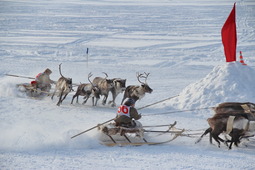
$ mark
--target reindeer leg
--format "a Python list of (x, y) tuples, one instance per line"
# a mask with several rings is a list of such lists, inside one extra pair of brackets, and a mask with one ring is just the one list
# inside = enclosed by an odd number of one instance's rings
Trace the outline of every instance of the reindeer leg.
[(111, 107), (115, 107), (116, 105), (115, 101), (116, 97), (116, 93), (112, 95), (113, 100), (108, 103), (110, 104), (111, 102)]
[(218, 136), (218, 139), (219, 141), (224, 143), (226, 141), (224, 140)]
[(95, 105), (93, 106), (97, 106), (97, 101), (98, 103), (99, 98), (96, 98)]
[(214, 138), (217, 143), (218, 143), (218, 147), (220, 148), (220, 143), (218, 139), (216, 138)]
[(102, 105), (105, 105), (105, 95), (102, 101)]
[(229, 150), (233, 149), (232, 148), (233, 141), (232, 140), (229, 146)]
[(85, 104), (89, 98), (89, 95), (87, 95), (83, 98), (85, 99), (83, 103), (81, 104)]
[(92, 106), (96, 106), (94, 104), (94, 98), (96, 97), (92, 97)]
[(218, 136), (217, 140), (218, 138), (218, 142), (219, 141), (223, 143), (227, 146), (228, 146), (228, 144), (226, 140), (224, 140)]
[(105, 105), (108, 97), (108, 95), (104, 95), (104, 100), (103, 98), (102, 104)]
[(213, 144), (212, 139), (213, 138), (211, 133), (210, 132), (209, 138), (210, 144)]
[(97, 103), (100, 98), (100, 96), (97, 96), (96, 98), (95, 105), (93, 106), (97, 106)]
[(69, 93), (65, 94), (64, 98), (61, 100), (61, 104), (62, 103), (64, 99), (65, 99), (68, 94)]
[(229, 149), (230, 151), (232, 148), (233, 143), (235, 143), (236, 145), (237, 140), (236, 142), (236, 137), (235, 136), (231, 136), (231, 140), (227, 140), (230, 142)]
[(88, 98), (85, 98), (85, 99), (82, 104), (85, 104), (87, 102)]
[(216, 135), (217, 136), (215, 136), (210, 133), (210, 135), (209, 140), (211, 144), (213, 144), (212, 139), (213, 139), (218, 143), (218, 147), (220, 147), (220, 141), (226, 144), (227, 146), (226, 142), (227, 141), (225, 141)]
[(115, 107), (116, 105), (115, 101), (116, 97), (116, 91), (114, 91), (116, 90), (112, 91), (112, 101), (108, 101), (110, 102), (107, 104), (111, 104), (111, 107)]
[(52, 101), (53, 99), (53, 98), (56, 92), (56, 91), (55, 89), (51, 97)]
[(218, 147), (220, 148), (220, 142), (217, 137), (215, 138), (214, 138), (217, 143), (218, 143)]
[(59, 100), (57, 104), (59, 107), (62, 102), (63, 91), (65, 90), (62, 90), (60, 95)]
[(208, 133), (212, 131), (212, 128), (211, 127), (207, 129), (195, 143), (196, 144), (200, 142), (204, 136), (208, 134)]
[(237, 129), (233, 129), (231, 133), (230, 134), (231, 138), (232, 136), (231, 140), (231, 143), (229, 147), (229, 149), (232, 149), (232, 144), (234, 143), (237, 148), (238, 146), (238, 145), (241, 141), (240, 140), (242, 135), (242, 131)]
[(218, 147), (220, 148), (220, 141), (218, 139), (219, 134), (212, 131), (211, 134), (213, 139), (218, 143)]
[(79, 95), (77, 95), (76, 103), (80, 103), (78, 101)]
[(78, 104), (77, 100), (78, 102), (78, 95), (75, 94), (72, 99), (71, 104), (73, 104), (73, 100), (74, 100), (76, 96), (77, 98), (76, 104), (77, 102)]

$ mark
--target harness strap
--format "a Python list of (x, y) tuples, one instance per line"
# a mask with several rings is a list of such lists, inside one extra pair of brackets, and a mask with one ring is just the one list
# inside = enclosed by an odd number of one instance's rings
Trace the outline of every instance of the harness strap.
[(240, 106), (244, 109), (245, 113), (248, 113), (248, 119), (251, 120), (255, 120), (255, 112), (252, 111), (250, 107), (246, 104)]
[(229, 116), (228, 120), (227, 121), (226, 133), (228, 134), (232, 131), (233, 127), (233, 123), (235, 118), (235, 116)]
[(248, 121), (244, 130), (245, 130), (245, 132), (249, 130), (250, 122), (251, 121)]
[(246, 104), (240, 106), (244, 109), (245, 113), (251, 113), (250, 107)]

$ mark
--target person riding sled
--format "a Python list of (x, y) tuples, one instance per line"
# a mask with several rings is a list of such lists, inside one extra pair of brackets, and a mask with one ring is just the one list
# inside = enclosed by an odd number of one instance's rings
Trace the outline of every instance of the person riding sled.
[(137, 125), (136, 124), (134, 120), (139, 120), (141, 118), (141, 114), (138, 114), (138, 113), (135, 107), (135, 100), (131, 98), (128, 98), (124, 104), (124, 105), (119, 106), (117, 113), (117, 115), (115, 119), (114, 118), (115, 124), (116, 126), (120, 126), (129, 128), (133, 128)]
[(55, 84), (55, 82), (54, 81), (50, 79), (50, 75), (52, 72), (51, 70), (47, 68), (43, 73), (40, 73), (36, 76), (35, 81), (31, 81), (37, 85), (35, 86), (41, 90), (41, 91), (45, 92), (49, 92), (51, 88), (51, 84)]

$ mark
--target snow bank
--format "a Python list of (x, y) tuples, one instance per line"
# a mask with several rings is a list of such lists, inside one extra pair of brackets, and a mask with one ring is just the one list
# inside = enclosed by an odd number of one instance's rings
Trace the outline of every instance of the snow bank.
[(189, 85), (180, 93), (178, 97), (172, 100), (167, 104), (169, 104), (179, 109), (186, 109), (205, 108), (214, 106), (222, 102), (254, 102), (255, 95), (253, 92), (255, 89), (255, 70), (248, 66), (245, 66), (238, 62), (233, 63), (227, 63), (223, 65), (216, 66), (209, 74), (199, 81)]

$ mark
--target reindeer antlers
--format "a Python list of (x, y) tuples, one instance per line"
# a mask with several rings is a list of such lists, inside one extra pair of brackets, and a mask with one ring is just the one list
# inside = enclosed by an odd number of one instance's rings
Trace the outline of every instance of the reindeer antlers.
[(101, 73), (104, 73), (106, 75), (105, 80), (108, 76), (108, 74), (104, 72)]
[[(145, 73), (143, 74), (139, 74), (139, 72), (137, 72), (137, 77), (138, 81), (142, 84), (146, 84), (147, 83), (147, 79), (150, 73), (143, 72)], [(143, 82), (141, 82), (140, 78), (144, 78), (146, 80)]]
[(93, 74), (90, 72), (88, 75), (88, 80), (92, 85), (93, 86), (94, 86), (92, 82), (90, 80), (90, 76), (91, 78)]
[(91, 71), (88, 75), (89, 78), (93, 75)]

